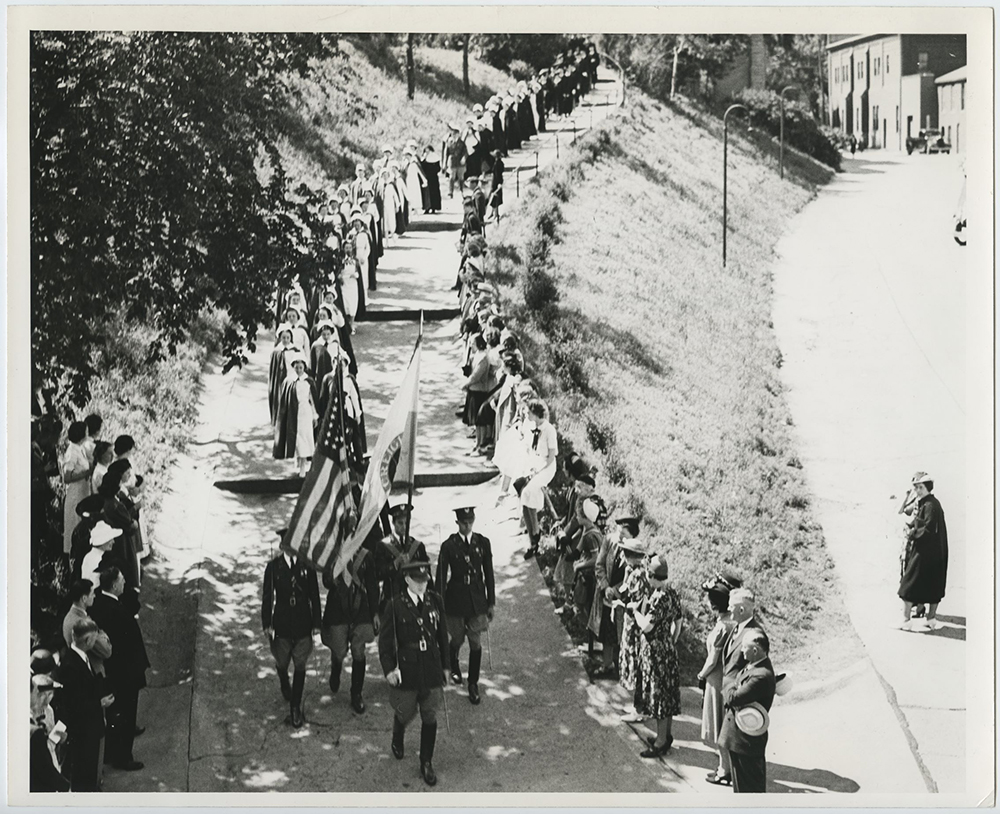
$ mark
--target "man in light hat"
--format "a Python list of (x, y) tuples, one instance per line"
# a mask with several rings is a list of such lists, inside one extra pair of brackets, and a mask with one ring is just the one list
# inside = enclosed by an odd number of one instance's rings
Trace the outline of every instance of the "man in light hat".
[(473, 530), (475, 519), (474, 506), (455, 509), (458, 532), (451, 535), (442, 543), (438, 560), (437, 584), (442, 588), (449, 638), (449, 661), (452, 681), (456, 684), (463, 683), (458, 654), (467, 635), (469, 641), (468, 693), (471, 704), (478, 705), (481, 701), (478, 685), (482, 659), (481, 637), (493, 619), (495, 603), (495, 588), (491, 545), (489, 539)]
[(775, 692), (775, 677), (769, 656), (769, 640), (761, 629), (753, 629), (745, 635), (740, 646), (745, 664), (730, 685), (722, 690), (726, 712), (719, 738), (719, 746), (728, 750), (733, 765), (733, 788), (736, 793), (766, 793), (766, 770), (765, 747), (768, 739), (766, 713), (754, 720), (756, 716), (748, 715), (743, 721), (740, 710), (758, 703), (766, 712), (770, 710)]
[[(293, 552), (283, 550), (267, 564), (264, 574), (261, 613), (261, 623), (275, 661), (282, 695), (290, 704), (290, 714), (287, 720), (294, 728), (300, 728), (305, 722), (302, 706), (307, 663), (313, 648), (313, 634), (319, 631), (321, 626), (321, 606), (316, 571)], [(291, 685), (288, 676), (289, 663), (294, 663), (294, 672)], [(288, 529), (280, 529), (278, 535), (283, 538)]]
[[(389, 507), (388, 513), (391, 519), (391, 532), (383, 538), (380, 559), (382, 566), (380, 570), (383, 583), (380, 606), (384, 607), (391, 597), (405, 588), (402, 571), (403, 566), (411, 562), (430, 562), (425, 545), (407, 533), (413, 507), (409, 502)], [(433, 581), (430, 587), (434, 589)]]
[(430, 564), (413, 560), (401, 567), (406, 588), (391, 598), (382, 615), (382, 623), (378, 641), (380, 664), (390, 686), (390, 704), (394, 712), (391, 752), (398, 761), (404, 757), (404, 736), (406, 727), (419, 710), (421, 718), (420, 759), (421, 776), (427, 785), (434, 786), (437, 780), (432, 764), (437, 728), (436, 712), (444, 702), (443, 686), (447, 679), (446, 649), (449, 641), (441, 598), (428, 588)]

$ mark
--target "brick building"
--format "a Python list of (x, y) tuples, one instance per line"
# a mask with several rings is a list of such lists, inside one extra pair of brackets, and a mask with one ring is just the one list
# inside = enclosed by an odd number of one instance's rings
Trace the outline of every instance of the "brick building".
[(966, 37), (961, 35), (873, 34), (869, 35), (828, 35), (827, 54), (830, 97), (828, 124), (848, 135), (852, 134), (866, 147), (905, 150), (905, 138), (921, 129), (938, 126), (938, 91), (934, 80), (966, 64)]

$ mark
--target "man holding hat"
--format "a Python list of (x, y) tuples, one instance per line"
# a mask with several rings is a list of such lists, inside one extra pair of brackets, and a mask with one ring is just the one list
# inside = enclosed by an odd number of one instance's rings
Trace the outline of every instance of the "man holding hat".
[(406, 727), (419, 710), (421, 718), (420, 763), (421, 775), (427, 785), (434, 786), (437, 780), (432, 764), (437, 728), (436, 712), (444, 702), (443, 687), (447, 677), (446, 649), (448, 638), (441, 598), (427, 588), (430, 577), (430, 564), (413, 560), (401, 567), (406, 588), (391, 598), (384, 612), (378, 643), (380, 662), (390, 688), (390, 703), (394, 711), (391, 750), (397, 760), (404, 758), (404, 736)]
[[(265, 568), (261, 614), (262, 627), (268, 639), (275, 661), (283, 697), (291, 703), (289, 720), (296, 729), (305, 723), (301, 707), (308, 659), (313, 649), (313, 634), (321, 628), (321, 609), (318, 582), (315, 570), (301, 561), (296, 554), (282, 550)], [(289, 662), (294, 662), (294, 673), (291, 685), (288, 678)], [(282, 529), (277, 533), (282, 537), (288, 529)]]
[(438, 560), (437, 584), (442, 587), (449, 638), (449, 659), (452, 681), (457, 684), (463, 683), (458, 654), (467, 635), (470, 649), (469, 660), (468, 693), (471, 704), (478, 705), (481, 699), (478, 686), (482, 657), (481, 635), (486, 631), (493, 618), (495, 603), (495, 588), (491, 545), (489, 539), (473, 531), (475, 512), (473, 507), (454, 509), (459, 530), (442, 543)]
[(723, 647), (722, 659), (723, 671), (722, 679), (723, 693), (736, 680), (736, 676), (746, 664), (742, 648), (742, 642), (745, 635), (752, 630), (763, 630), (754, 616), (755, 610), (755, 597), (752, 591), (742, 586), (730, 591), (729, 604), (732, 621), (736, 624)]
[(402, 567), (411, 562), (431, 563), (423, 543), (408, 534), (409, 519), (412, 514), (413, 505), (407, 503), (391, 506), (388, 511), (391, 521), (391, 532), (382, 539), (381, 560), (382, 564), (381, 573), (383, 584), (380, 607), (384, 607), (391, 597), (405, 588)]
[(726, 713), (720, 734), (719, 746), (729, 751), (733, 769), (733, 787), (735, 793), (764, 793), (766, 789), (766, 769), (765, 748), (767, 741), (768, 715), (775, 693), (775, 677), (769, 657), (769, 640), (761, 629), (752, 629), (744, 635), (740, 646), (745, 664), (730, 685), (722, 690)]
[(460, 192), (464, 189), (464, 177), (467, 155), (465, 141), (461, 138), (457, 123), (451, 121), (448, 125), (449, 129), (449, 134), (443, 150), (447, 175), (449, 179), (449, 198), (453, 197), (456, 183)]
[(349, 647), (352, 659), (351, 672), (351, 707), (357, 714), (364, 714), (366, 707), (362, 696), (366, 671), (366, 645), (374, 641), (378, 628), (378, 582), (373, 554), (368, 546), (362, 545), (348, 563), (344, 571), (334, 579), (328, 569), (323, 576), (323, 582), (328, 591), (326, 605), (322, 619), (321, 640), (331, 651), (331, 670), (329, 685), (331, 692), (336, 693), (340, 687), (342, 666)]

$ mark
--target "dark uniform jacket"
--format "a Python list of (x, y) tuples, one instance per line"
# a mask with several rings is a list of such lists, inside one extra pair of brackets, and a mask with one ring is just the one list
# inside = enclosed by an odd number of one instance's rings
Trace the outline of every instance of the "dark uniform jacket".
[(398, 666), (402, 677), (400, 688), (404, 690), (425, 690), (443, 686), (443, 672), (448, 666), (448, 636), (440, 597), (428, 589), (423, 598), (422, 609), (418, 609), (408, 591), (404, 590), (393, 597), (387, 605), (379, 633), (378, 644), (380, 662), (385, 676)]
[(770, 660), (766, 658), (755, 665), (747, 665), (739, 672), (733, 684), (723, 690), (723, 696), (726, 712), (719, 738), (718, 745), (738, 754), (763, 756), (768, 738), (767, 732), (757, 736), (749, 736), (739, 729), (735, 722), (734, 710), (754, 702), (761, 704), (765, 709), (770, 710), (775, 692), (775, 677)]
[(101, 592), (96, 595), (89, 613), (91, 617), (109, 637), (113, 653), (103, 662), (111, 692), (121, 694), (146, 687), (146, 671), (150, 665), (140, 626), (135, 616), (122, 601)]
[(297, 558), (290, 570), (283, 554), (278, 554), (265, 569), (261, 617), (263, 629), (273, 627), (275, 637), (295, 640), (310, 637), (313, 629), (319, 629), (321, 621), (321, 606), (317, 576), (314, 569)]
[(473, 531), (468, 545), (458, 533), (453, 534), (441, 545), (437, 571), (437, 583), (444, 591), (444, 607), (447, 615), (466, 618), (487, 613), (487, 608), (495, 605), (495, 588), (491, 546), (489, 539)]
[(370, 551), (366, 550), (360, 565), (354, 566), (355, 575), (349, 587), (342, 573), (335, 580), (331, 578), (329, 571), (323, 573), (323, 584), (328, 590), (326, 605), (322, 619), (323, 628), (337, 625), (360, 624), (370, 624), (378, 610), (379, 586), (374, 558)]

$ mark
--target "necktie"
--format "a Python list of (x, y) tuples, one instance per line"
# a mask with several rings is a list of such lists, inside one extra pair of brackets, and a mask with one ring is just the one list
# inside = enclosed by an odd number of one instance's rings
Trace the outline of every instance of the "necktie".
[(537, 450), (537, 447), (540, 435), (540, 428), (535, 428), (532, 432), (532, 451)]

